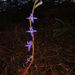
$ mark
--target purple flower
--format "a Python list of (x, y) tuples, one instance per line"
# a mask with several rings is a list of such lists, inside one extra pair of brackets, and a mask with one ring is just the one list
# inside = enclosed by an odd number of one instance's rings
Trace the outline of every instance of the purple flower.
[(26, 19), (30, 19), (32, 22), (33, 23), (34, 23), (34, 19), (37, 19), (37, 17), (33, 17), (33, 13), (31, 13), (29, 18), (28, 16)]
[(27, 60), (26, 65), (28, 62), (32, 62), (29, 60), (32, 58), (27, 58)]
[(33, 43), (32, 41), (28, 42), (27, 40), (27, 45), (23, 45), (27, 47), (28, 47), (28, 50), (29, 52)]
[(43, 3), (43, 1), (41, 0), (40, 1), (37, 5), (42, 5)]
[(43, 4), (43, 1), (41, 0), (40, 1), (40, 2), (38, 3)]
[(33, 27), (29, 27), (29, 29), (31, 30), (25, 31), (31, 34), (31, 36), (33, 36), (33, 32), (37, 32), (37, 30), (33, 30)]
[(27, 58), (27, 60), (26, 65), (29, 61), (30, 63), (32, 58), (33, 60), (33, 56), (29, 56), (31, 57)]

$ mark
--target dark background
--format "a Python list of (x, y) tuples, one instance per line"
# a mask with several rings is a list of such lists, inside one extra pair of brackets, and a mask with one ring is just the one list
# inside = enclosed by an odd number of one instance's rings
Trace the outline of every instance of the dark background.
[[(34, 21), (34, 24), (32, 24), (33, 28), (39, 32), (34, 33), (35, 37), (35, 43), (34, 41), (35, 48), (34, 61), (28, 71), (27, 75), (75, 75), (75, 2), (71, 2), (70, 0), (56, 0), (58, 1), (52, 0), (43, 0), (43, 5), (42, 5), (35, 9), (35, 11), (34, 16), (38, 18), (38, 19)], [(29, 53), (28, 50), (28, 48), (23, 45), (26, 45), (28, 40), (29, 42), (32, 38), (29, 33), (24, 32), (28, 30), (29, 30), (29, 21), (26, 19), (30, 14), (32, 10), (33, 4), (32, 0), (25, 0), (23, 1), (19, 0), (0, 0), (0, 75), (23, 75), (30, 62), (27, 64), (26, 65), (27, 58), (31, 56), (32, 52), (32, 48)], [(27, 2), (25, 4), (24, 1)]]
[[(12, 21), (13, 22), (13, 21), (18, 21), (20, 20), (27, 17), (31, 11), (32, 9), (32, 7), (35, 0), (0, 0), (0, 30), (5, 30), (6, 29), (6, 25), (7, 27), (10, 27), (10, 25), (8, 24), (7, 23)], [(42, 6), (40, 6), (40, 8), (37, 8), (35, 11), (37, 12), (35, 13), (38, 17), (41, 17), (41, 16), (39, 16), (39, 14), (38, 13), (40, 13), (41, 11), (46, 11), (47, 9), (52, 9), (53, 8), (54, 9), (55, 8), (56, 9), (57, 8), (58, 10), (57, 11), (60, 12), (59, 7), (63, 11), (63, 9), (65, 9), (67, 7), (69, 12), (70, 11), (70, 7), (74, 8), (75, 7), (75, 2), (71, 0), (43, 0), (43, 5)], [(50, 11), (53, 12), (54, 15), (53, 16), (56, 15), (57, 13), (53, 11)], [(64, 13), (61, 13), (61, 15), (67, 12), (65, 10)], [(72, 13), (70, 15), (72, 14), (74, 17), (75, 15), (73, 15), (74, 14), (74, 11), (73, 14)], [(68, 15), (70, 12), (67, 13)], [(5, 21), (5, 24), (4, 24), (4, 21)], [(60, 15), (57, 15), (60, 16)], [(46, 13), (47, 14), (47, 12)], [(65, 14), (66, 15), (66, 14)]]

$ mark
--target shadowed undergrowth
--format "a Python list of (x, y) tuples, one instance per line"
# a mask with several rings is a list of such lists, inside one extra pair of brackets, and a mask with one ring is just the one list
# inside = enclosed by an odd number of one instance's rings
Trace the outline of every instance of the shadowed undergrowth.
[[(34, 29), (38, 29), (38, 33), (35, 33), (35, 58), (34, 62), (30, 68), (27, 74), (28, 75), (73, 75), (74, 73), (74, 67), (75, 69), (74, 62), (75, 64), (74, 55), (75, 55), (74, 52), (74, 41), (72, 41), (70, 40), (75, 38), (72, 36), (71, 38), (67, 38), (67, 40), (62, 41), (60, 37), (52, 38), (54, 37), (52, 37), (54, 33), (54, 30), (58, 27), (56, 26), (60, 23), (59, 22), (54, 20), (55, 19), (51, 19), (46, 22), (44, 21), (46, 25), (46, 28), (43, 24), (42, 25), (40, 21), (39, 26), (35, 26)], [(20, 27), (20, 24), (16, 24), (18, 25), (14, 27), (13, 30), (11, 30), (5, 31), (0, 33), (0, 42), (1, 40), (0, 47), (0, 75), (23, 75), (24, 72), (27, 66), (26, 61), (26, 57), (30, 56), (31, 54), (31, 50), (30, 53), (28, 52), (26, 47), (23, 46), (26, 44), (26, 40), (29, 39), (29, 34), (26, 34), (25, 32), (26, 28)], [(48, 21), (51, 25), (47, 24)], [(60, 36), (66, 36), (64, 35), (66, 34), (62, 35)]]

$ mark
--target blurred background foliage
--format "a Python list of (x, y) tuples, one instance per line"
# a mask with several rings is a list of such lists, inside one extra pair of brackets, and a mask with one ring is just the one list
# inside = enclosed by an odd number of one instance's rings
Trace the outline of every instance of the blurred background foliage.
[[(57, 37), (63, 34), (68, 33), (69, 33), (69, 34), (66, 34), (64, 41), (67, 37), (68, 38), (73, 35), (75, 35), (75, 25), (75, 20), (73, 18), (71, 23), (69, 19), (65, 20), (65, 22), (64, 22), (61, 20), (57, 18), (54, 19), (60, 22), (60, 25), (58, 29), (57, 27), (54, 31), (53, 37)], [(69, 32), (72, 32), (70, 31), (74, 31), (74, 32), (70, 33)], [(75, 39), (73, 40), (72, 38), (73, 42)]]
[[(17, 10), (21, 11), (24, 6), (28, 8), (28, 6), (31, 10), (32, 7), (30, 7), (33, 3), (35, 0), (0, 0), (0, 14), (6, 11), (10, 11), (10, 10), (14, 11), (15, 9), (17, 12)], [(75, 0), (43, 0), (43, 4), (42, 7), (57, 7), (54, 5), (60, 5), (60, 4), (65, 6), (66, 5), (67, 6), (69, 4), (73, 4), (71, 5), (75, 4)], [(39, 1), (40, 1), (41, 0), (39, 0)], [(13, 9), (14, 9), (14, 10), (13, 10)]]
[[(3, 16), (8, 18), (11, 17), (11, 18), (16, 17), (25, 17), (25, 15), (29, 15), (29, 12), (31, 12), (33, 4), (35, 0), (0, 0), (0, 17), (2, 20)], [(40, 12), (40, 10), (44, 10), (52, 8), (60, 7), (62, 9), (61, 7), (65, 7), (66, 6), (70, 7), (71, 6), (75, 6), (75, 0), (42, 0), (43, 1), (43, 5), (39, 7), (41, 8), (37, 9), (39, 8), (36, 9)], [(39, 1), (40, 1), (40, 0), (39, 0)]]

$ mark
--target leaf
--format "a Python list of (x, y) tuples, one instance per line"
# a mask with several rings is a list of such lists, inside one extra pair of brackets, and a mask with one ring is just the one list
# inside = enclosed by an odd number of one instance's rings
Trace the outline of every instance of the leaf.
[(61, 20), (57, 18), (54, 18), (60, 22), (65, 26), (66, 24)]

